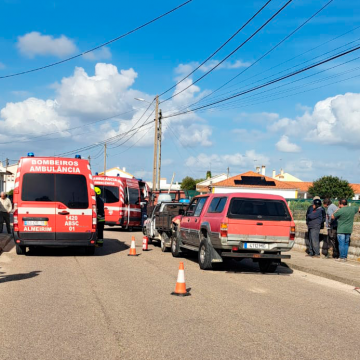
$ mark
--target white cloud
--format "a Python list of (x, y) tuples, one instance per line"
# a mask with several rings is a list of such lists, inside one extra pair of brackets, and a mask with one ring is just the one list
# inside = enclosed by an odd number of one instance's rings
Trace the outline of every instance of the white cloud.
[(63, 35), (57, 38), (50, 35), (43, 35), (39, 32), (34, 31), (21, 36), (19, 36), (17, 46), (20, 52), (24, 55), (30, 58), (33, 58), (38, 55), (43, 56), (47, 56), (49, 55), (58, 57), (62, 57), (70, 55), (77, 51), (77, 47), (72, 40)]
[[(217, 67), (215, 70), (228, 69), (228, 70), (241, 68), (243, 67), (247, 67), (251, 65), (252, 64), (248, 62), (244, 62), (240, 60), (237, 60), (233, 62), (229, 61), (226, 61)], [(185, 64), (180, 64), (175, 68), (175, 72), (180, 75), (183, 76), (187, 75), (189, 73), (193, 70), (200, 65), (200, 63), (195, 61)], [(207, 62), (198, 69), (201, 70), (199, 71), (206, 72), (210, 70), (219, 63), (219, 60), (210, 60)]]
[[(12, 103), (7, 103), (5, 107), (0, 112), (0, 117), (4, 120), (0, 122), (0, 127), (3, 129), (2, 134), (8, 134), (10, 139), (12, 134), (19, 134), (19, 136), (24, 135), (24, 137), (38, 135), (41, 133), (46, 133), (60, 131), (65, 131), (69, 126), (69, 119), (66, 118), (58, 114), (55, 101), (49, 100), (43, 100), (34, 98), (30, 98), (22, 102)], [(60, 135), (67, 136), (66, 132)]]
[(83, 55), (83, 58), (87, 59), (85, 60), (96, 61), (103, 60), (107, 60), (111, 59), (112, 55), (110, 49), (106, 47), (103, 47), (99, 49), (88, 53)]
[(18, 97), (28, 97), (32, 94), (30, 92), (26, 91), (18, 90), (20, 91), (11, 91), (11, 95), (12, 94)]
[(301, 150), (300, 146), (297, 145), (289, 141), (289, 137), (285, 135), (283, 135), (280, 140), (276, 143), (276, 147), (278, 151), (290, 153), (300, 152)]
[(266, 165), (269, 163), (269, 158), (262, 154), (256, 153), (255, 150), (248, 150), (244, 155), (239, 153), (231, 154), (220, 155), (214, 154), (210, 155), (202, 153), (195, 157), (191, 156), (186, 160), (185, 165), (191, 167), (196, 167), (200, 169), (208, 169), (211, 163), (211, 169), (224, 171), (226, 167), (230, 166), (235, 167), (241, 169), (246, 169), (253, 168), (255, 163), (257, 164)]
[(0, 62), (0, 70), (7, 68), (6, 67), (4, 63)]
[(189, 126), (179, 126), (174, 130), (180, 135), (179, 140), (182, 146), (186, 147), (201, 146), (208, 147), (212, 145), (212, 142), (208, 139), (212, 134), (211, 128), (206, 125), (192, 124)]
[(304, 114), (293, 119), (287, 118), (282, 118), (268, 126), (268, 130), (275, 132), (281, 132), (288, 136), (299, 137), (311, 142), (315, 142), (323, 144), (336, 144), (348, 147), (360, 147), (360, 123), (359, 119), (360, 109), (360, 94), (354, 93), (345, 93), (347, 94), (334, 96), (318, 102), (314, 107), (313, 111), (306, 110)]

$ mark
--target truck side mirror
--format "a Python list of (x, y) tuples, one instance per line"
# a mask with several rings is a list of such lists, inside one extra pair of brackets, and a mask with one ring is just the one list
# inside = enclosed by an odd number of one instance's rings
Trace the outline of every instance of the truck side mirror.
[(183, 209), (179, 209), (179, 215), (183, 215), (181, 216), (185, 215), (185, 210)]

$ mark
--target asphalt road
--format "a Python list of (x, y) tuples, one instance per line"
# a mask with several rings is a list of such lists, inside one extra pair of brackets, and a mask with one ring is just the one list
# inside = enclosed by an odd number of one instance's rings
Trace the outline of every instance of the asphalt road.
[(72, 249), (43, 249), (26, 256), (17, 256), (13, 249), (0, 255), (0, 360), (79, 359), (317, 359), (360, 359), (359, 337), (360, 331), (360, 295), (349, 286), (284, 268), (277, 274), (265, 275), (258, 272), (257, 266), (247, 261), (231, 264), (219, 271), (200, 271), (195, 258), (184, 258), (187, 287), (191, 288), (191, 297), (180, 298), (169, 295), (175, 288), (179, 262), (168, 253), (162, 253), (159, 247), (150, 245), (150, 252), (141, 252), (141, 234), (136, 232), (138, 257), (127, 257), (132, 232), (106, 231), (105, 244), (94, 257), (84, 256), (81, 251)]

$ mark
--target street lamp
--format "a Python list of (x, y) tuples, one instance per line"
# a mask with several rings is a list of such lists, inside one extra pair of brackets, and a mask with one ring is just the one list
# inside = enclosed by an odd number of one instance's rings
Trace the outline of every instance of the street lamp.
[(151, 103), (150, 102), (142, 98), (133, 98), (136, 100), (149, 103), (150, 105)]

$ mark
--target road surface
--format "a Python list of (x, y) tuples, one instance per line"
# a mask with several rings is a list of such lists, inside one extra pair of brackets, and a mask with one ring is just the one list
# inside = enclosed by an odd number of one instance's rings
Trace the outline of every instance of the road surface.
[(142, 233), (136, 233), (138, 257), (127, 257), (132, 232), (105, 231), (106, 240), (103, 248), (98, 249), (95, 257), (84, 256), (81, 251), (72, 249), (43, 249), (26, 256), (16, 256), (14, 249), (0, 256), (0, 301), (1, 305), (0, 334), (0, 360), (121, 359), (348, 359), (360, 359), (360, 295), (349, 286), (281, 267), (279, 274), (264, 275), (258, 272), (257, 266), (246, 260), (238, 264), (229, 264), (221, 271), (200, 271), (195, 257), (184, 259), (187, 287), (191, 288), (191, 296), (184, 298), (170, 296), (175, 287), (179, 262), (168, 253), (162, 253), (159, 247), (151, 245), (148, 253), (141, 252)]

